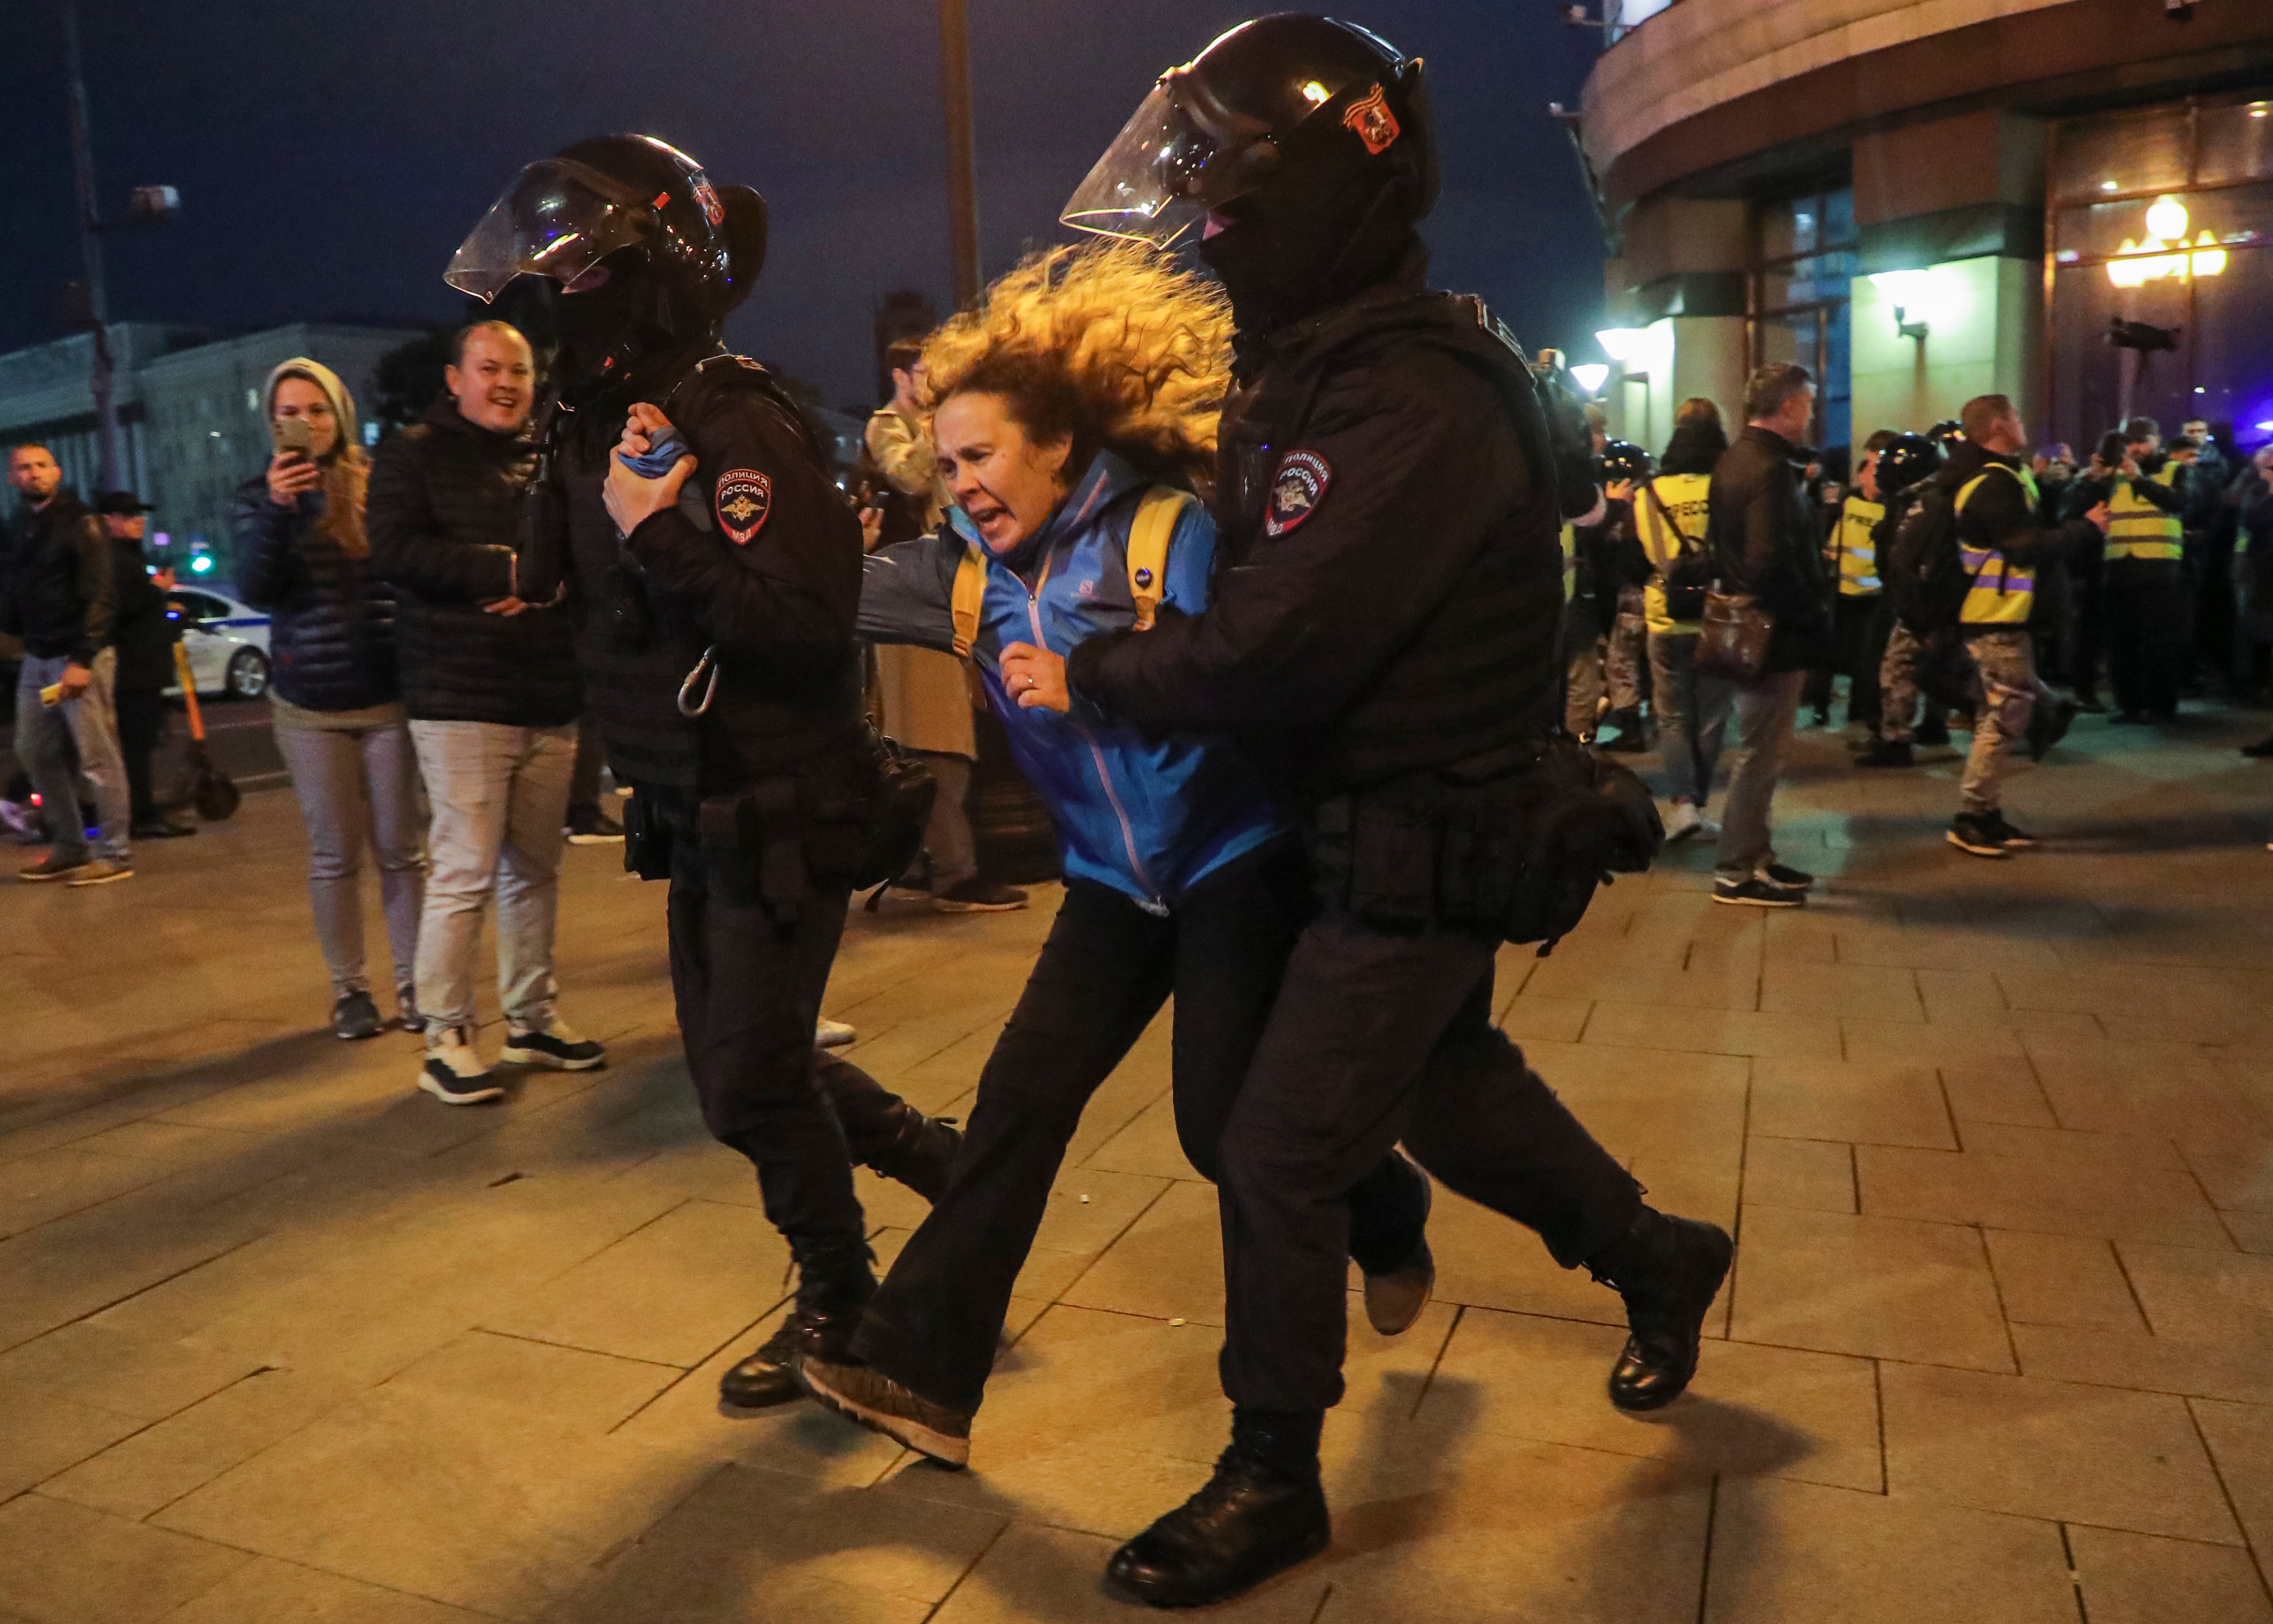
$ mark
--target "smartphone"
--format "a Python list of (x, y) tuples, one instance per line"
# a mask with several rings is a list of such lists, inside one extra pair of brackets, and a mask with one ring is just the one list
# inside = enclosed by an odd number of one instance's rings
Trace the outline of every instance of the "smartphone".
[(311, 428), (306, 419), (298, 417), (275, 419), (271, 427), (275, 451), (280, 454), (296, 454), (312, 460), (312, 437)]

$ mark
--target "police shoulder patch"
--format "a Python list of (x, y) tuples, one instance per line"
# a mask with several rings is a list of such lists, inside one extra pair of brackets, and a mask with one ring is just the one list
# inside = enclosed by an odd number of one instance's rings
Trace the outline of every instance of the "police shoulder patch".
[(715, 487), (715, 511), (721, 530), (739, 546), (746, 546), (761, 533), (770, 513), (772, 493), (770, 477), (761, 471), (737, 468), (721, 475)]
[(1310, 517), (1329, 490), (1333, 473), (1326, 460), (1312, 451), (1293, 451), (1283, 456), (1272, 478), (1264, 528), (1267, 535), (1275, 538), (1295, 529)]

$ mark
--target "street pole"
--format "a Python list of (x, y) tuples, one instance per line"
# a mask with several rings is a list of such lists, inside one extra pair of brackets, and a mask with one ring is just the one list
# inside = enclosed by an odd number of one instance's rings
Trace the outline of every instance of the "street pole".
[(942, 84), (948, 147), (951, 243), (955, 297), (959, 310), (976, 305), (983, 283), (979, 234), (973, 127), (967, 31), (964, 0), (939, 0)]
[(75, 0), (59, 0), (64, 38), (76, 198), (94, 348), (90, 387), (96, 415), (100, 483), (104, 491), (122, 489), (118, 421), (113, 391), (113, 363), (107, 336), (107, 308), (85, 83), (83, 76)]

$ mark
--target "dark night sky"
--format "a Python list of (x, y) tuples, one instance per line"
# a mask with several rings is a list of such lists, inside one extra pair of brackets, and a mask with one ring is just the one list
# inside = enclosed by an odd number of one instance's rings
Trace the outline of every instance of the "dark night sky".
[[(107, 252), (112, 316), (250, 328), (305, 317), (446, 320), (456, 308), (439, 276), (454, 246), (521, 164), (589, 134), (636, 129), (689, 150), (719, 179), (756, 184), (771, 204), (775, 242), (765, 281), (734, 323), (731, 341), (814, 380), (836, 404), (866, 400), (873, 302), (889, 288), (913, 286), (948, 303), (949, 275), (934, 6), (927, 0), (694, 0), (667, 7), (558, 0), (371, 0), (356, 7), (275, 0), (80, 0), (99, 187), (105, 213), (117, 212), (131, 184), (175, 183), (186, 206), (176, 223), (113, 235)], [(1584, 342), (1600, 303), (1600, 243), (1567, 139), (1543, 111), (1549, 100), (1573, 101), (1600, 36), (1564, 27), (1545, 0), (1373, 0), (1351, 16), (1428, 59), (1444, 149), (1445, 194), (1429, 226), (1438, 284), (1482, 293), (1528, 345)], [(988, 273), (1004, 270), (1025, 244), (1058, 239), (1057, 210), (1159, 71), (1247, 14), (1227, 0), (970, 0), (982, 229)], [(77, 272), (60, 31), (54, 5), (28, 0), (0, 11), (0, 142), (11, 178), (0, 243), (0, 350), (56, 336), (55, 289)]]

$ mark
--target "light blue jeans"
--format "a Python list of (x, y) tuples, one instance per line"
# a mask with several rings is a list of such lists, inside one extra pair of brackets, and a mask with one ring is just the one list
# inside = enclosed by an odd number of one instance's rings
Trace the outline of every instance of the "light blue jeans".
[(318, 940), (330, 973), (334, 996), (369, 992), (359, 873), (367, 841), (376, 857), (383, 911), (391, 950), (394, 989), (404, 987), (412, 978), (420, 914), (424, 858), (416, 761), (406, 724), (401, 722), (341, 731), (277, 726), (273, 737), (289, 768), (311, 845), (309, 886)]
[(1731, 706), (1732, 686), (1725, 678), (1699, 673), (1695, 664), (1698, 633), (1650, 632), (1647, 641), (1654, 683), (1652, 703), (1656, 714), (1668, 799), (1691, 802), (1702, 812), (1710, 794)]
[[(40, 691), (60, 681), (70, 657), (26, 656), (21, 665), (16, 697), (16, 750), (41, 800), (56, 857), (84, 861), (90, 846), (80, 823), (78, 779), (82, 774), (94, 790), (99, 826), (92, 853), (95, 857), (122, 863), (129, 862), (130, 799), (124, 767), (117, 739), (114, 700), (116, 651), (105, 647), (91, 665), (92, 681), (80, 697), (49, 707), (41, 704)], [(79, 770), (74, 774), (65, 748), (66, 737), (78, 752)]]
[(499, 1000), (514, 1031), (545, 1030), (551, 1022), (557, 992), (552, 964), (564, 822), (577, 750), (577, 727), (529, 728), (477, 722), (413, 720), (409, 725), (431, 806), (430, 863), (416, 956), (416, 1001), (430, 1036), (475, 1022), (474, 964), (484, 908), (496, 894)]

